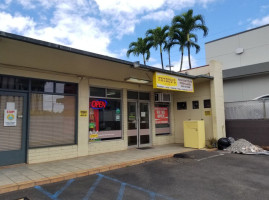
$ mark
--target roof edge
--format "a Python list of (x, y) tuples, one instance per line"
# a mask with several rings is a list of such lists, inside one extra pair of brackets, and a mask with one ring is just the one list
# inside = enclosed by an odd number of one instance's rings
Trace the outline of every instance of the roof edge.
[(210, 41), (206, 42), (205, 44), (213, 43), (214, 42), (224, 39), (238, 35), (248, 32), (258, 29), (263, 28), (269, 26), (269, 24), (265, 24), (265, 25), (257, 27), (247, 30), (243, 31), (233, 34), (223, 37)]
[[(132, 66), (133, 66), (134, 62), (124, 60), (107, 56), (78, 49), (58, 44), (48, 42), (41, 40), (36, 39), (23, 36), (11, 33), (0, 31), (0, 37), (2, 37), (10, 39), (28, 43), (41, 46), (59, 50), (77, 54), (91, 57), (95, 58), (109, 61), (127, 65)], [(195, 76), (183, 73), (175, 72), (154, 67), (146, 65), (140, 64), (140, 67), (137, 69), (141, 69), (166, 73), (168, 74), (180, 76), (188, 78), (194, 79), (198, 76)]]

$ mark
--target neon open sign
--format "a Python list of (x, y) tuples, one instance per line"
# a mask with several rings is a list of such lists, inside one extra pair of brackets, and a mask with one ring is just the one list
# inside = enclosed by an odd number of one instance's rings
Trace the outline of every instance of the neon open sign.
[(100, 100), (94, 100), (90, 102), (90, 107), (94, 109), (102, 109), (106, 107), (107, 103), (107, 101), (102, 99), (98, 99)]

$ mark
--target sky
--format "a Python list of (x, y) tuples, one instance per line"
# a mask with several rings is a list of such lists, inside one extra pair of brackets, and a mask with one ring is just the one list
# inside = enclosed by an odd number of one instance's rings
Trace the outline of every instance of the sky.
[[(191, 56), (192, 66), (194, 67), (206, 65), (205, 54), (205, 43), (216, 39), (264, 25), (269, 23), (269, 0), (0, 0), (0, 31), (2, 31), (46, 41), (104, 55), (134, 62), (137, 61), (143, 62), (142, 56), (136, 57), (132, 55), (128, 58), (126, 54), (130, 43), (136, 41), (138, 37), (144, 38), (145, 34), (148, 29), (153, 29), (159, 26), (171, 25), (171, 21), (175, 15), (179, 15), (185, 12), (189, 9), (193, 9), (194, 15), (201, 14), (205, 20), (205, 24), (209, 30), (208, 37), (203, 37), (201, 30), (194, 33), (198, 35), (198, 43), (202, 49), (197, 55), (192, 49)], [(172, 70), (178, 71), (180, 64), (180, 54), (178, 46), (171, 48), (171, 61), (173, 66)], [(150, 58), (147, 65), (161, 68), (159, 51), (152, 48)], [(185, 49), (183, 69), (188, 69), (187, 51)], [(164, 65), (168, 66), (168, 59), (167, 52), (164, 52)]]

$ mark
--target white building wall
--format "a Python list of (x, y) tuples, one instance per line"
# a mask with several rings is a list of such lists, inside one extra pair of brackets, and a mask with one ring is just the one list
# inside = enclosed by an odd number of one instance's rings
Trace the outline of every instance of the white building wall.
[[(215, 60), (221, 63), (223, 67), (223, 70), (245, 66), (260, 63), (269, 62), (269, 58), (268, 54), (269, 50), (269, 25), (262, 27), (245, 32), (237, 34), (233, 36), (229, 36), (225, 38), (210, 42), (205, 44), (206, 59), (207, 65), (211, 60)], [(237, 55), (234, 51), (238, 48), (244, 48), (244, 53)]]

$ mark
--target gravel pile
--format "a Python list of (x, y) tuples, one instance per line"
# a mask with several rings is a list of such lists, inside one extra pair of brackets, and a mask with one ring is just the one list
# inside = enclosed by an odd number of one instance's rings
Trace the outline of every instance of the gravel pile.
[(249, 154), (253, 154), (266, 153), (266, 151), (261, 148), (257, 146), (252, 144), (246, 140), (244, 139), (239, 139), (231, 144), (226, 150), (232, 153), (238, 153)]

